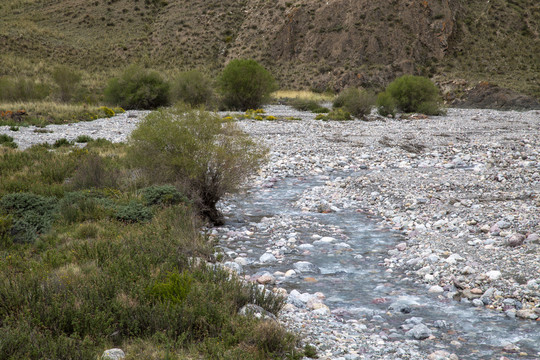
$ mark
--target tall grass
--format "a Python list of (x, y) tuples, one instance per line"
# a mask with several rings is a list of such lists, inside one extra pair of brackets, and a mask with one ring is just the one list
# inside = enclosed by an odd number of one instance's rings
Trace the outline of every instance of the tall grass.
[[(189, 204), (174, 198), (175, 192), (170, 185), (141, 190), (121, 180), (98, 189), (94, 185), (102, 185), (103, 168), (118, 170), (118, 174), (128, 177), (135, 176), (123, 161), (124, 145), (114, 145), (101, 141), (93, 141), (83, 150), (64, 146), (53, 151), (41, 145), (24, 151), (0, 148), (0, 290), (0, 358), (50, 358), (95, 359), (106, 347), (120, 347), (133, 352), (129, 356), (160, 359), (164, 356), (188, 358), (272, 359), (283, 358), (300, 359), (301, 353), (295, 349), (296, 339), (277, 325), (264, 323), (237, 315), (238, 310), (247, 303), (255, 303), (276, 314), (283, 305), (283, 300), (246, 283), (207, 262), (212, 259), (212, 244), (201, 231), (201, 222)], [(36, 209), (47, 214), (49, 222), (24, 243), (10, 241), (12, 225), (24, 216), (30, 221)], [(145, 222), (127, 222), (117, 220), (116, 210), (135, 202), (152, 217)], [(72, 191), (71, 180), (77, 173), (80, 179), (77, 191)]]

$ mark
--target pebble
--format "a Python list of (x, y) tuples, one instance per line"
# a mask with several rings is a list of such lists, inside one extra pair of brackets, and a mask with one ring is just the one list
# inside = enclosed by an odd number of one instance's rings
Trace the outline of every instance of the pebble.
[[(377, 219), (381, 225), (402, 233), (405, 238), (382, 265), (391, 270), (405, 272), (411, 280), (429, 285), (426, 290), (443, 288), (445, 298), (457, 293), (451, 278), (460, 277), (459, 283), (469, 290), (473, 306), (485, 305), (507, 314), (532, 319), (539, 304), (537, 285), (540, 224), (538, 220), (540, 184), (540, 145), (538, 133), (538, 112), (502, 112), (491, 110), (448, 109), (448, 115), (421, 120), (372, 117), (370, 122), (324, 122), (312, 120), (315, 115), (281, 106), (267, 106), (267, 112), (275, 116), (297, 116), (301, 121), (242, 121), (238, 124), (259, 142), (270, 145), (269, 162), (257, 177), (261, 188), (287, 177), (299, 177), (348, 170), (353, 175), (329, 181), (323, 186), (306, 189), (294, 205), (300, 210), (309, 211), (339, 212), (343, 209), (356, 209)], [(385, 322), (385, 317), (378, 314), (348, 322), (338, 318), (336, 309), (321, 307), (312, 311), (305, 306), (313, 294), (297, 294), (292, 290), (280, 319), (289, 329), (302, 333), (305, 341), (315, 345), (321, 359), (353, 358), (394, 359), (422, 359), (432, 355), (458, 359), (449, 349), (425, 352), (409, 340), (399, 340), (400, 332), (374, 329)], [(336, 251), (347, 251), (345, 239), (322, 228), (319, 234), (305, 236), (297, 230), (275, 236), (273, 244), (280, 244), (278, 249), (270, 244), (258, 252), (246, 242), (244, 249), (232, 251), (229, 260), (244, 269), (254, 262), (246, 258), (267, 250), (258, 260), (267, 266), (275, 266), (294, 249), (294, 253), (324, 250), (330, 256)], [(60, 138), (71, 140), (84, 134), (122, 142), (145, 113), (131, 113), (99, 121), (47, 127), (53, 134), (36, 134), (31, 126), (12, 133), (8, 127), (0, 127), (0, 132), (14, 137), (21, 149), (43, 141), (51, 143)], [(255, 226), (242, 229), (235, 239), (256, 236), (258, 226), (269, 228), (286, 219), (264, 218)], [(387, 308), (389, 312), (407, 316), (418, 305), (396, 301)], [(296, 270), (285, 270), (285, 275), (275, 275), (276, 282), (296, 276)], [(512, 308), (504, 310), (503, 298), (517, 299)], [(519, 283), (501, 275), (502, 269), (512, 269), (512, 278), (520, 279)], [(418, 154), (404, 149), (411, 144), (424, 146)], [(351, 256), (360, 263), (372, 255), (365, 253)], [(507, 246), (512, 236), (524, 241), (514, 246)], [(487, 289), (483, 294), (475, 294), (474, 288)], [(227, 236), (220, 231), (212, 236)], [(416, 272), (426, 266), (426, 272)]]

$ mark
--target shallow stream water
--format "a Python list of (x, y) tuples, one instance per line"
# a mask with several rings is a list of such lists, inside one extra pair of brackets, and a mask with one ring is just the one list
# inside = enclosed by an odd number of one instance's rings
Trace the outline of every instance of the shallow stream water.
[[(234, 232), (254, 231), (254, 235), (244, 239), (240, 236), (222, 244), (224, 249), (246, 254), (251, 263), (243, 269), (248, 273), (286, 271), (293, 268), (295, 262), (308, 261), (320, 268), (320, 273), (302, 274), (289, 278), (280, 278), (278, 286), (310, 293), (321, 292), (326, 296), (325, 304), (329, 306), (334, 316), (345, 320), (353, 318), (364, 319), (373, 332), (383, 336), (388, 341), (406, 340), (407, 323), (414, 323), (418, 318), (433, 331), (435, 339), (419, 341), (418, 346), (428, 354), (436, 350), (445, 350), (458, 355), (460, 359), (499, 359), (504, 356), (510, 359), (540, 359), (540, 322), (508, 318), (503, 314), (427, 293), (425, 286), (416, 284), (398, 270), (390, 271), (383, 264), (388, 250), (403, 240), (402, 236), (378, 225), (375, 219), (371, 219), (354, 208), (328, 213), (304, 212), (293, 205), (303, 192), (312, 187), (322, 185), (329, 178), (323, 176), (316, 178), (288, 178), (277, 181), (272, 188), (261, 187), (236, 198), (229, 203), (226, 226)], [(290, 238), (295, 239), (294, 246), (281, 245), (283, 256), (279, 262), (271, 264), (259, 264), (258, 259), (271, 245), (289, 243)], [(334, 237), (337, 241), (321, 245), (313, 235)], [(300, 244), (314, 244), (312, 248), (297, 249)], [(520, 349), (513, 352), (511, 343)]]

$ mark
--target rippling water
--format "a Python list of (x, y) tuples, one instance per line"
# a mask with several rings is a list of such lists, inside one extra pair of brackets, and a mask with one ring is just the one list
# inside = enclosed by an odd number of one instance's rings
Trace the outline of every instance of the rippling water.
[[(427, 351), (443, 349), (458, 354), (461, 359), (498, 359), (502, 356), (512, 359), (540, 359), (540, 322), (508, 318), (503, 314), (427, 294), (425, 287), (414, 283), (398, 271), (390, 272), (382, 264), (388, 250), (403, 240), (399, 235), (381, 227), (374, 221), (352, 209), (327, 214), (302, 212), (292, 205), (304, 190), (324, 184), (325, 178), (290, 178), (280, 181), (272, 188), (257, 189), (234, 200), (234, 214), (228, 214), (228, 228), (254, 227), (262, 219), (282, 216), (293, 217), (297, 225), (294, 229), (286, 228), (287, 232), (296, 231), (297, 244), (313, 242), (312, 234), (335, 237), (336, 243), (345, 242), (350, 248), (333, 244), (315, 246), (307, 252), (300, 250), (287, 251), (283, 262), (270, 265), (253, 265), (248, 269), (253, 273), (263, 270), (286, 272), (296, 261), (309, 261), (320, 268), (321, 273), (305, 275), (314, 278), (307, 281), (301, 276), (286, 279), (279, 285), (289, 290), (296, 289), (302, 292), (323, 292), (326, 296), (326, 303), (336, 315), (345, 318), (366, 318), (380, 328), (380, 332), (388, 336), (388, 340), (405, 338), (405, 330), (399, 327), (413, 317), (423, 317), (423, 323), (434, 330), (435, 340), (420, 342), (419, 346)], [(237, 240), (234, 245), (254, 251), (251, 255), (255, 261), (265, 252), (272, 235), (264, 226), (248, 241)], [(509, 344), (516, 344), (525, 355), (502, 351)], [(447, 326), (437, 329), (434, 325), (443, 323), (437, 320), (444, 320)], [(387, 310), (391, 304), (399, 310)], [(450, 345), (452, 341), (459, 342), (460, 346)]]

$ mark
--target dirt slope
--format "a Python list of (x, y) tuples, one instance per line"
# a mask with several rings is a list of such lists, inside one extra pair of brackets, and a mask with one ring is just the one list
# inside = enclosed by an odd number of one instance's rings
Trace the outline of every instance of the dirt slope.
[(126, 64), (137, 62), (166, 71), (197, 68), (216, 74), (229, 59), (240, 57), (250, 57), (259, 60), (275, 73), (283, 87), (296, 87), (337, 90), (347, 85), (382, 86), (399, 74), (412, 73), (427, 75), (439, 80), (465, 79), (471, 81), (487, 80), (540, 98), (540, 4), (535, 0), (296, 0), (89, 0), (5, 0), (0, 6), (0, 75), (47, 73), (55, 63), (66, 63), (85, 71), (110, 74)]

